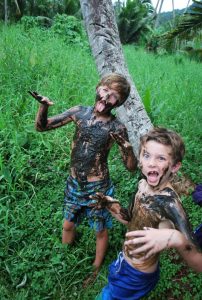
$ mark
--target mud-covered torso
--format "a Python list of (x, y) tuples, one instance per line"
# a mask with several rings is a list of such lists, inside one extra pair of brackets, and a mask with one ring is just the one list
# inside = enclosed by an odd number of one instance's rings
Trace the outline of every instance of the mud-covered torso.
[(93, 113), (93, 107), (81, 107), (81, 109), (75, 116), (76, 131), (73, 139), (71, 159), (71, 169), (73, 169), (76, 177), (79, 181), (87, 181), (87, 178), (91, 176), (98, 177), (101, 179), (109, 179), (109, 172), (108, 168), (107, 159), (111, 146), (113, 142), (109, 132), (115, 132), (118, 128), (120, 124), (114, 116), (112, 116), (111, 120), (105, 122), (97, 120)]
[[(159, 228), (159, 225), (167, 220), (168, 220), (168, 224), (181, 231), (186, 235), (188, 239), (193, 239), (190, 235), (190, 228), (183, 208), (180, 200), (178, 196), (172, 188), (166, 187), (154, 194), (147, 191), (148, 186), (145, 180), (142, 180), (139, 185), (139, 188), (135, 198), (134, 204), (130, 211), (130, 215), (131, 219), (128, 225), (128, 231), (142, 230), (146, 227)], [(134, 266), (142, 270), (147, 268), (153, 264), (158, 260), (158, 253), (148, 259)], [(135, 261), (146, 254), (144, 253), (138, 254), (135, 258), (129, 254), (130, 250), (134, 249), (134, 246), (126, 246), (124, 249), (125, 256)]]

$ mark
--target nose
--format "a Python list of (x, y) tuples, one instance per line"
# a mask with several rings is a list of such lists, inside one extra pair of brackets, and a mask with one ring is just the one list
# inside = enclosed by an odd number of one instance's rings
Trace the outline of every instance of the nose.
[(108, 93), (107, 93), (104, 98), (105, 101), (108, 102), (110, 98), (110, 94)]
[(148, 162), (148, 164), (150, 167), (154, 167), (155, 165), (155, 159), (152, 157), (151, 156)]

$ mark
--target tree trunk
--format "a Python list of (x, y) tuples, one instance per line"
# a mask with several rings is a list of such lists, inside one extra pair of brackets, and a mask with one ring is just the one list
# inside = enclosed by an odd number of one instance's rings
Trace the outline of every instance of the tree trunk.
[(6, 26), (8, 22), (8, 5), (7, 0), (4, 0), (4, 20)]
[[(159, 9), (157, 15), (154, 28), (157, 28), (159, 23), (159, 17), (161, 12), (162, 6), (164, 2), (164, 0), (161, 0)], [(158, 1), (157, 6), (159, 2), (160, 1)], [(156, 8), (157, 10), (157, 7)]]
[(131, 85), (131, 92), (127, 101), (120, 107), (116, 109), (117, 116), (126, 127), (128, 131), (129, 138), (135, 152), (137, 155), (139, 144), (139, 137), (148, 131), (152, 126), (151, 122), (145, 110), (140, 97), (134, 84), (130, 76), (125, 62), (115, 17), (114, 11), (111, 0), (80, 0), (81, 8), (93, 55), (95, 59), (99, 75), (102, 76), (108, 73), (115, 72), (121, 73), (123, 75), (127, 78)]

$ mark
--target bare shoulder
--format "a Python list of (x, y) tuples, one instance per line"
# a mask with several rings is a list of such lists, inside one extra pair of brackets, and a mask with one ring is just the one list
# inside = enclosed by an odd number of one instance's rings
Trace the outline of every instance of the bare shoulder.
[(91, 106), (87, 106), (77, 105), (79, 106), (75, 106), (70, 109), (72, 113), (73, 116), (74, 114), (75, 119), (88, 118), (92, 113), (93, 108)]
[(144, 191), (147, 185), (147, 183), (145, 179), (141, 179), (138, 184), (138, 190), (140, 190)]
[(161, 189), (159, 192), (160, 195), (164, 195), (172, 198), (181, 203), (181, 200), (178, 194), (175, 190), (171, 185), (166, 186), (162, 191)]

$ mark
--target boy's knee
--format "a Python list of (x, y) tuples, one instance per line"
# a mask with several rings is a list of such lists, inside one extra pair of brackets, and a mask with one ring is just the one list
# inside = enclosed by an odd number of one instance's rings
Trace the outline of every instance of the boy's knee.
[(103, 238), (108, 236), (108, 233), (106, 228), (98, 232), (96, 232), (96, 236), (99, 238)]
[(63, 230), (66, 231), (73, 231), (75, 227), (74, 223), (72, 222), (68, 222), (70, 221), (65, 220), (63, 224)]

